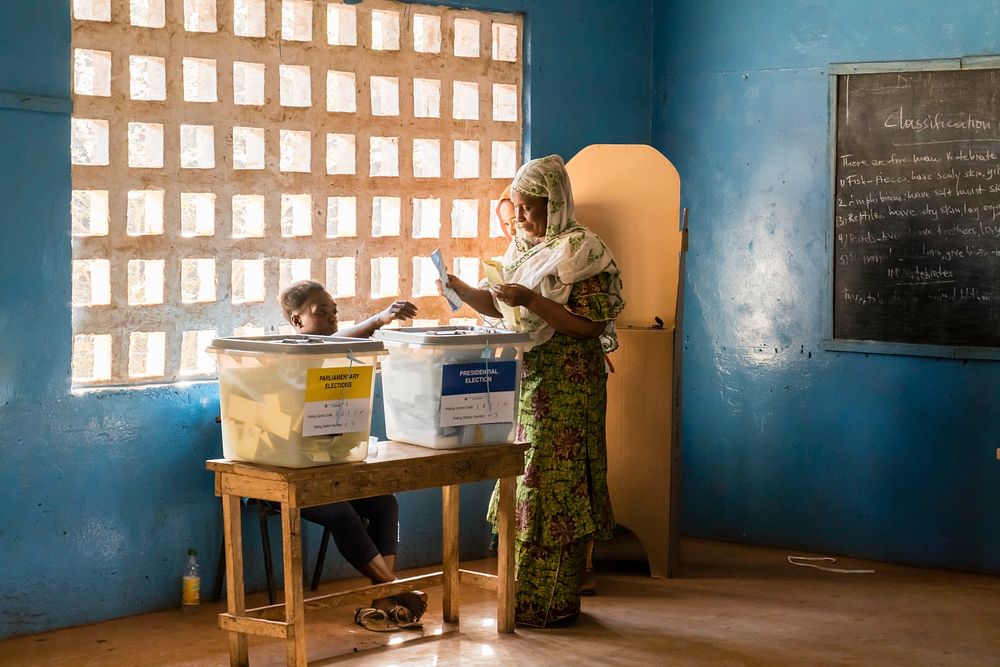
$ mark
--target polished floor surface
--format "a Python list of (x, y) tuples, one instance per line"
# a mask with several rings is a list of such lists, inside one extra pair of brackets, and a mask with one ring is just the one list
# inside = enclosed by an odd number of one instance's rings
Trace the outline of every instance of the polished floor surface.
[[(600, 593), (584, 600), (583, 615), (575, 626), (543, 630), (518, 629), (515, 635), (497, 636), (494, 624), (495, 604), (487, 592), (463, 588), (460, 625), (441, 625), (440, 589), (430, 589), (430, 605), (423, 632), (372, 633), (352, 623), (353, 608), (307, 610), (309, 664), (426, 665), (1000, 665), (1000, 577), (904, 567), (842, 558), (827, 567), (876, 570), (870, 574), (837, 573), (789, 564), (788, 555), (816, 555), (698, 540), (684, 540), (679, 576), (669, 580), (650, 579), (644, 566), (634, 559), (636, 548), (626, 536), (596, 552)], [(227, 641), (214, 618), (224, 605), (207, 603), (193, 614), (170, 610), (0, 641), (0, 666), (227, 666)], [(284, 649), (278, 640), (251, 638), (251, 665), (283, 665)], [(356, 582), (328, 582), (323, 592), (349, 587)], [(488, 571), (496, 562), (487, 561), (470, 565)]]

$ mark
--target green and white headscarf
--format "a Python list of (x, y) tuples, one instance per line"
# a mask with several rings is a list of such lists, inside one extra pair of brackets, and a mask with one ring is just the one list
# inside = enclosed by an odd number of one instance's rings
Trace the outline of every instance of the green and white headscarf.
[[(564, 306), (568, 301), (573, 284), (604, 272), (611, 274), (609, 293), (611, 312), (618, 313), (624, 305), (619, 270), (610, 250), (597, 235), (575, 221), (573, 198), (569, 178), (562, 158), (556, 154), (526, 162), (517, 172), (511, 187), (522, 195), (548, 198), (546, 236), (539, 240), (528, 239), (519, 228), (502, 259), (505, 281), (523, 285)], [(541, 318), (522, 307), (520, 328), (531, 333), (535, 345), (548, 341), (556, 331)], [(619, 347), (613, 319), (600, 336), (605, 352)]]

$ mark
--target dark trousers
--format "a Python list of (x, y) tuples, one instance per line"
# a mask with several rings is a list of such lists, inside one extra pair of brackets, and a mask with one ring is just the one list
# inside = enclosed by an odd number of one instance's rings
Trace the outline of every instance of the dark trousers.
[(329, 528), (340, 553), (357, 570), (379, 555), (392, 556), (398, 552), (398, 502), (393, 494), (372, 497), (306, 508), (301, 510), (302, 518)]

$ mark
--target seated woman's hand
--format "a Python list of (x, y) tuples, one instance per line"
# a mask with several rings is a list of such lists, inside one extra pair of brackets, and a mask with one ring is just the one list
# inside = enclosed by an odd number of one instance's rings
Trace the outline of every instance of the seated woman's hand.
[(397, 300), (379, 314), (381, 322), (384, 326), (395, 320), (412, 319), (417, 313), (417, 308), (413, 303), (403, 300)]
[(537, 294), (534, 291), (522, 285), (515, 283), (505, 283), (493, 286), (490, 290), (498, 300), (510, 306), (528, 306)]

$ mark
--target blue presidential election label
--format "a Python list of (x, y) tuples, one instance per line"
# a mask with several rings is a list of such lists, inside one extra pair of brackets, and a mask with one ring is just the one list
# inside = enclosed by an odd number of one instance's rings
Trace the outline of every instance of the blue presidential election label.
[(442, 367), (442, 393), (440, 415), (440, 426), (513, 422), (516, 401), (517, 361), (491, 361), (454, 364), (447, 364)]

